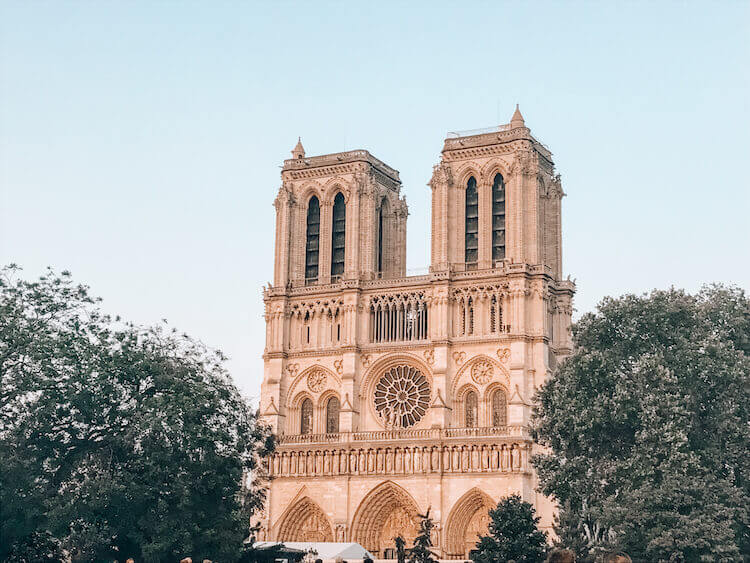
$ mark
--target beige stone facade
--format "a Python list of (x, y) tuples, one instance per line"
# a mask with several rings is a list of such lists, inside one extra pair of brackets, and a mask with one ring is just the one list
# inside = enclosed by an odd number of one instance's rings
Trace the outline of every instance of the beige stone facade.
[(259, 519), (262, 539), (296, 541), (356, 541), (380, 558), (392, 558), (393, 538), (400, 533), (410, 541), (416, 530), (416, 515), (430, 508), (438, 524), (434, 542), (443, 558), (464, 559), (487, 524), (487, 510), (501, 498), (516, 491), (535, 506), (546, 529), (552, 525), (553, 505), (535, 490), (535, 476), (529, 460), (535, 447), (529, 436), (530, 399), (561, 357), (571, 352), (570, 325), (574, 284), (562, 278), (560, 205), (563, 192), (548, 149), (533, 137), (517, 109), (510, 124), (481, 131), (449, 134), (429, 185), (432, 192), (431, 267), (426, 275), (406, 276), (405, 262), (407, 208), (398, 173), (363, 149), (307, 158), (300, 142), (282, 169), (282, 185), (276, 199), (275, 281), (264, 292), (267, 330), (260, 412), (279, 437), (278, 448), (268, 467), (271, 478), (267, 504)]

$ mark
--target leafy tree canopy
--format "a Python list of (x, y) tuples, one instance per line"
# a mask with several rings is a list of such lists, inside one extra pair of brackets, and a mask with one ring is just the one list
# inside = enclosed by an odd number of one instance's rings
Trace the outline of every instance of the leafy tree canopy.
[(243, 476), (258, 473), (258, 460), (272, 448), (274, 443), (232, 383), (223, 366), (224, 357), (183, 334), (161, 327), (144, 329), (103, 314), (85, 286), (75, 284), (69, 274), (50, 272), (36, 281), (23, 281), (16, 266), (0, 271), (0, 460), (0, 560), (51, 560), (63, 550), (75, 560), (109, 560), (130, 557), (147, 561), (178, 560), (185, 557), (232, 560), (239, 552), (248, 529), (249, 515), (263, 501), (257, 478), (249, 483)]
[(556, 497), (568, 512), (587, 513), (577, 524), (569, 513), (564, 517), (569, 529), (588, 529), (588, 540), (597, 535), (641, 561), (733, 561), (750, 551), (747, 507), (750, 503), (750, 465), (747, 460), (750, 442), (750, 302), (742, 290), (710, 285), (694, 296), (675, 289), (640, 296), (630, 295), (602, 300), (596, 312), (584, 315), (574, 328), (575, 351), (540, 389), (534, 419), (536, 439), (550, 451), (534, 459), (544, 493)]
[(518, 494), (503, 498), (494, 509), (490, 511), (489, 535), (480, 537), (472, 556), (472, 560), (476, 563), (492, 563), (513, 560), (519, 563), (536, 563), (544, 560), (547, 547), (547, 541), (546, 534), (536, 528), (540, 518), (536, 516), (533, 506), (529, 503), (522, 500)]

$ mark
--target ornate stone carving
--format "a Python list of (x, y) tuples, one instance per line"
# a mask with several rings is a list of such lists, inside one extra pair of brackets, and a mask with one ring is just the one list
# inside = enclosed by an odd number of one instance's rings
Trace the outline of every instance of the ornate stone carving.
[(475, 363), (471, 367), (471, 376), (474, 381), (480, 385), (484, 385), (491, 381), (493, 377), (494, 371), (493, 365), (488, 361), (482, 360)]
[(509, 361), (510, 355), (510, 349), (508, 348), (499, 348), (496, 353), (498, 357), (503, 363), (507, 363)]
[(327, 378), (327, 374), (322, 370), (318, 369), (314, 369), (308, 374), (307, 379), (307, 383), (308, 387), (311, 391), (315, 393), (319, 393), (324, 387), (326, 383)]
[(383, 375), (375, 386), (374, 397), (375, 409), (387, 428), (403, 428), (413, 426), (421, 420), (429, 407), (430, 391), (429, 383), (423, 374), (412, 366), (403, 365), (391, 368)]
[(295, 378), (298, 372), (299, 366), (299, 364), (295, 363), (291, 363), (286, 366), (286, 370), (289, 377), (291, 378)]
[(454, 360), (457, 365), (461, 365), (465, 360), (466, 354), (462, 351), (458, 352), (458, 351), (452, 354)]
[(434, 363), (434, 349), (430, 348), (430, 349), (425, 350), (423, 354), (426, 361), (428, 365), (432, 366)]
[(336, 359), (338, 360), (334, 360), (333, 364), (336, 371), (340, 376), (343, 372), (343, 360), (341, 359)]

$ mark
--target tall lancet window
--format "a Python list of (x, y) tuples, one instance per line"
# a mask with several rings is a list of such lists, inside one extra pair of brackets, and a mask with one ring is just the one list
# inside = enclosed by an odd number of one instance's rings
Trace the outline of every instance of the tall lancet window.
[(306, 282), (313, 282), (317, 280), (318, 276), (319, 250), (320, 222), (320, 207), (318, 198), (314, 195), (310, 200), (308, 205), (306, 239), (305, 276)]
[(498, 173), (495, 176), (492, 189), (492, 256), (493, 262), (505, 259), (505, 187), (502, 175)]
[(344, 273), (345, 253), (345, 234), (346, 212), (346, 205), (342, 194), (338, 193), (334, 200), (333, 213), (332, 238), (331, 276), (340, 276)]
[(492, 396), (491, 410), (492, 414), (492, 427), (501, 427), (507, 425), (507, 400), (505, 391), (501, 389), (497, 389)]
[(380, 206), (378, 218), (378, 243), (377, 266), (377, 271), (382, 274), (384, 267), (384, 245), (386, 241), (386, 234), (384, 230), (386, 227), (387, 199), (383, 198)]
[(307, 398), (302, 401), (300, 412), (300, 434), (308, 434), (312, 433), (313, 419), (313, 404), (311, 399)]
[(339, 421), (340, 403), (338, 397), (332, 397), (327, 401), (326, 412), (326, 433), (339, 433)]
[(465, 397), (465, 427), (469, 428), (477, 426), (478, 412), (478, 400), (476, 392), (470, 390)]
[(465, 261), (468, 267), (475, 267), (478, 259), (478, 199), (477, 184), (475, 178), (471, 177), (468, 181), (465, 196)]

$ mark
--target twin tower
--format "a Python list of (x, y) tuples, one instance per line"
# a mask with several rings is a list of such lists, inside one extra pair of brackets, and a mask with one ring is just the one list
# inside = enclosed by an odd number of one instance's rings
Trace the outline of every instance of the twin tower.
[(362, 149), (308, 158), (300, 142), (284, 163), (276, 207), (274, 283), (263, 292), (267, 327), (260, 414), (278, 436), (278, 448), (267, 466), (271, 479), (266, 506), (257, 519), (261, 539), (281, 541), (358, 541), (378, 559), (395, 559), (394, 536), (403, 535), (409, 545), (417, 530), (417, 515), (430, 508), (437, 522), (433, 543), (443, 559), (465, 559), (487, 527), (487, 512), (503, 497), (516, 492), (535, 506), (545, 528), (552, 526), (553, 503), (536, 491), (536, 479), (530, 460), (535, 448), (529, 430), (532, 396), (560, 359), (571, 351), (570, 328), (574, 284), (562, 278), (561, 237), (561, 185), (548, 148), (533, 137), (517, 107), (509, 124), (484, 130), (449, 134), (432, 176), (431, 261), (428, 275), (406, 276), (406, 223), (408, 211), (398, 172)]

